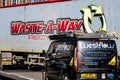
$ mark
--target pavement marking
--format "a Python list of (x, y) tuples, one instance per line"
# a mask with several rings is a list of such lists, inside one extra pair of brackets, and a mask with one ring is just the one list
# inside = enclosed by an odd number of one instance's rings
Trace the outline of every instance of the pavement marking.
[(1, 73), (8, 74), (8, 75), (12, 73), (8, 73), (6, 72), (0, 71)]
[(25, 77), (23, 76), (18, 75), (14, 73), (11, 73), (0, 71), (0, 73), (4, 73), (5, 74), (18, 76), (18, 77), (30, 80), (34, 80), (35, 79)]
[(34, 80), (34, 79), (22, 76), (14, 73), (9, 73), (16, 76), (17, 76), (21, 78), (24, 78), (30, 80)]

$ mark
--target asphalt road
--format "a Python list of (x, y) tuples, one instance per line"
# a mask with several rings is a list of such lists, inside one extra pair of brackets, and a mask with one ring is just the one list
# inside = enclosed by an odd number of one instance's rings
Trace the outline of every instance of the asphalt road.
[[(42, 72), (41, 71), (33, 71), (33, 70), (3, 70), (3, 71), (0, 71), (0, 74), (1, 76), (0, 76), (1, 77), (0, 80), (42, 80)], [(5, 77), (2, 77), (5, 76)], [(8, 77), (8, 79), (7, 78)], [(2, 74), (2, 75), (1, 74)]]
[[(0, 80), (42, 80), (42, 72), (41, 71), (27, 70), (2, 70), (4, 71), (0, 71)], [(120, 80), (120, 75), (119, 78), (118, 80)]]

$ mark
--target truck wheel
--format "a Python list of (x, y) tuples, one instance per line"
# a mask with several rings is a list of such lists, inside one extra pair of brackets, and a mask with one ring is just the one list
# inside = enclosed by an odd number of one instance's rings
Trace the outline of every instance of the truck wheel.
[(66, 73), (64, 74), (63, 75), (63, 79), (61, 80), (70, 80), (68, 74)]
[(30, 70), (30, 66), (28, 64), (28, 70)]
[(0, 70), (3, 70), (4, 69), (2, 65), (0, 66)]

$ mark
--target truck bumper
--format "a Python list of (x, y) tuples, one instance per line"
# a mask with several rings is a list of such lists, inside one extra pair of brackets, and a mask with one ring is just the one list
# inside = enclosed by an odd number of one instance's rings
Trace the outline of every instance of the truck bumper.
[(90, 73), (84, 72), (86, 73), (77, 73), (77, 79), (75, 80), (118, 80), (118, 76), (117, 73), (110, 72), (106, 72), (105, 74), (105, 72), (99, 73), (93, 73), (95, 72)]

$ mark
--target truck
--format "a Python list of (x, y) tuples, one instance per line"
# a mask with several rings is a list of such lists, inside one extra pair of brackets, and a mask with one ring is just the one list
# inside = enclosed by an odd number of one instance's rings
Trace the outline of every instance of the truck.
[(34, 68), (40, 69), (41, 68), (42, 70), (42, 67), (44, 64), (45, 57), (41, 55), (41, 53), (26, 52), (22, 52), (18, 51), (20, 52), (10, 51), (1, 51), (1, 53), (0, 57), (1, 55), (0, 60), (0, 68), (1, 70), (6, 69), (29, 69), (27, 70), (32, 69), (36, 69)]
[(61, 35), (56, 35), (50, 36), (50, 39), (53, 40), (50, 45), (48, 50), (46, 54), (46, 62), (45, 60), (46, 65), (43, 71), (43, 80), (118, 80), (118, 54), (115, 40), (112, 39), (115, 37), (113, 33), (109, 35), (105, 32), (85, 33), (80, 31), (74, 31), (76, 32), (71, 32), (65, 33)]

